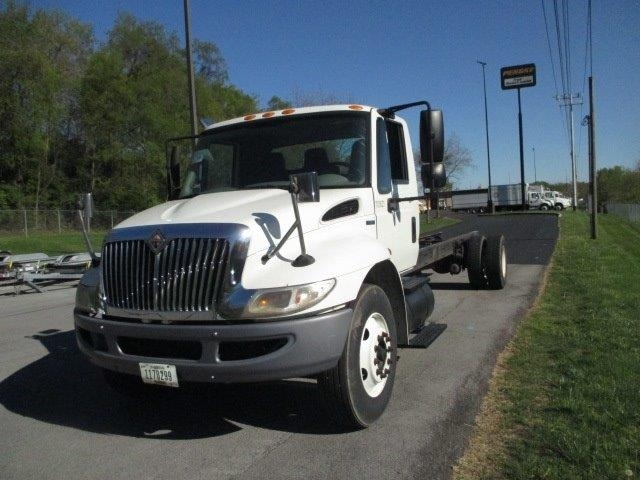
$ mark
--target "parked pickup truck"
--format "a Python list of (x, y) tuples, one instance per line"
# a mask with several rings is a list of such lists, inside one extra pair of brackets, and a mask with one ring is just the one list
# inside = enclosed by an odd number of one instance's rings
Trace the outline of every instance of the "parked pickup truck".
[(133, 395), (151, 384), (178, 387), (189, 382), (251, 382), (300, 377), (316, 378), (330, 411), (342, 422), (357, 428), (369, 426), (383, 413), (391, 396), (395, 377), (398, 347), (424, 345), (431, 332), (425, 322), (435, 307), (429, 280), (430, 269), (455, 274), (467, 270), (470, 283), (477, 288), (503, 289), (508, 271), (503, 236), (486, 238), (473, 231), (443, 241), (440, 235), (420, 236), (418, 185), (407, 124), (395, 112), (420, 105), (420, 146), (423, 153), (422, 180), (432, 191), (444, 185), (442, 113), (423, 101), (381, 109), (358, 105), (321, 106), (260, 113), (214, 124), (197, 136), (171, 140), (167, 145), (168, 201), (129, 218), (110, 231), (94, 264), (78, 285), (74, 318), (79, 347), (104, 373), (109, 384), (118, 391)]

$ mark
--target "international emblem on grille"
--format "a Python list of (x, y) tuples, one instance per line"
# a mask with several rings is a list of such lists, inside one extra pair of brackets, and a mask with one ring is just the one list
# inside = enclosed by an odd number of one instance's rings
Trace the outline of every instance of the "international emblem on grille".
[(149, 238), (148, 243), (153, 253), (156, 254), (160, 253), (166, 246), (167, 242), (161, 231), (158, 230)]

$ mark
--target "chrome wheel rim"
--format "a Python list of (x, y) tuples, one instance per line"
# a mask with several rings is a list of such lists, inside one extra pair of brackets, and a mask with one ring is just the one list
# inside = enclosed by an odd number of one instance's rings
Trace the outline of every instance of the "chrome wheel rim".
[(375, 312), (368, 317), (363, 328), (360, 343), (359, 362), (361, 379), (365, 392), (371, 397), (376, 397), (380, 395), (384, 389), (391, 369), (392, 356), (391, 351), (391, 340), (387, 323), (383, 315), (379, 313)]

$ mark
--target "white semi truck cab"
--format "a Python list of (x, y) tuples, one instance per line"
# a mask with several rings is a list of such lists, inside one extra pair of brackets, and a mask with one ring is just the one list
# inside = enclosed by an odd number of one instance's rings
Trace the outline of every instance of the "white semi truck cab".
[(78, 286), (74, 316), (78, 345), (92, 362), (102, 368), (107, 382), (119, 392), (137, 394), (149, 389), (149, 384), (178, 387), (190, 382), (253, 382), (298, 377), (315, 377), (330, 409), (342, 423), (366, 428), (382, 414), (390, 398), (395, 377), (398, 347), (424, 345), (431, 334), (425, 322), (434, 309), (434, 298), (428, 282), (430, 270), (455, 274), (467, 270), (470, 282), (477, 288), (504, 288), (508, 271), (503, 236), (486, 238), (474, 231), (443, 241), (440, 235), (420, 235), (418, 183), (407, 124), (395, 112), (420, 105), (428, 107), (420, 112), (420, 140), (423, 184), (433, 191), (444, 184), (442, 114), (424, 101), (382, 109), (358, 105), (308, 107), (261, 113), (214, 124), (197, 136), (171, 140), (167, 149), (168, 201), (130, 217), (110, 231), (95, 261)]
[(544, 192), (544, 197), (548, 200), (553, 203), (554, 208), (558, 210), (563, 210), (572, 207), (572, 199), (557, 191), (548, 191), (548, 190)]

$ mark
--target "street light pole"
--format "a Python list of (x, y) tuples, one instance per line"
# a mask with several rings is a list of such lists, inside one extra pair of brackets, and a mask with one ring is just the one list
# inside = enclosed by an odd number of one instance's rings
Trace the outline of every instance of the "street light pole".
[(191, 44), (190, 23), (190, 19), (189, 0), (184, 0), (185, 37), (186, 45), (186, 52), (188, 76), (189, 102), (191, 122), (191, 133), (193, 136), (197, 135), (197, 115), (196, 108), (195, 85), (193, 71)]
[(477, 63), (482, 66), (483, 80), (484, 98), (485, 120), (486, 141), (487, 153), (488, 177), (488, 199), (487, 206), (490, 213), (494, 213), (494, 207), (492, 199), (492, 186), (491, 179), (490, 156), (489, 136), (488, 129), (488, 112), (487, 105), (486, 84), (485, 67), (488, 63), (481, 61), (477, 60)]
[(537, 178), (536, 159), (535, 152), (535, 148), (534, 146), (532, 147), (533, 155), (534, 174), (534, 183), (537, 183)]

